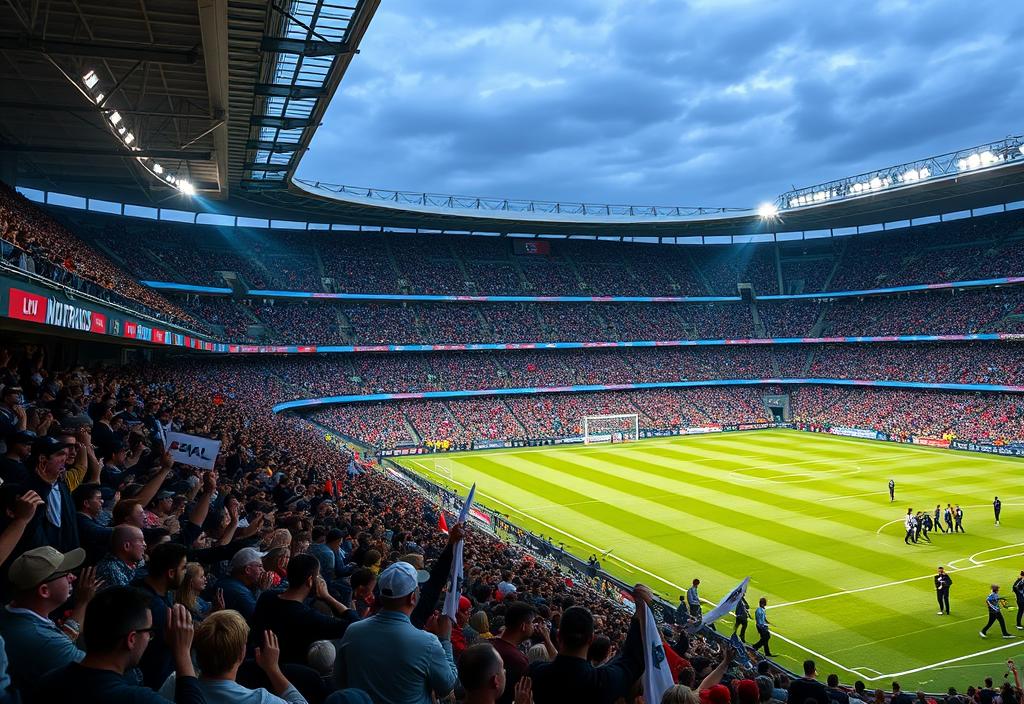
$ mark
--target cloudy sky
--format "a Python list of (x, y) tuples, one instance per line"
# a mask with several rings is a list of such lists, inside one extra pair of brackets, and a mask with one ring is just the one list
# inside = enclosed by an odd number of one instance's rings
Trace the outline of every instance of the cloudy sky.
[(1024, 3), (1010, 0), (891, 0), (872, 3), (833, 0), (383, 0), (298, 175), (335, 183), (457, 194), (647, 205), (755, 206), (788, 190), (1024, 132)]

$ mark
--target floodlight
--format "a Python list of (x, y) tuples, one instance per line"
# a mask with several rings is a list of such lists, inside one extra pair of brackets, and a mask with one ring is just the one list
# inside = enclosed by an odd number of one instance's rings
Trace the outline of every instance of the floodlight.
[(1024, 145), (1021, 145), (1019, 148), (1020, 153), (1023, 155), (1024, 155)]
[(158, 163), (155, 163), (153, 169), (156, 174), (162, 174), (164, 170), (162, 166)]
[(926, 167), (922, 167), (919, 171), (919, 178), (922, 180), (926, 179), (930, 177), (930, 170)]
[(191, 196), (195, 194), (195, 188), (189, 181), (182, 179), (177, 183), (177, 187), (184, 195)]
[(130, 132), (128, 132), (124, 137), (124, 141), (126, 145), (130, 145), (134, 140), (134, 135)]
[(981, 156), (977, 153), (972, 153), (967, 159), (967, 164), (968, 168), (972, 169), (977, 168), (981, 165)]
[(103, 100), (105, 98), (105, 94), (99, 92), (96, 96), (95, 100), (97, 104), (100, 104)]
[(123, 135), (125, 134), (127, 130), (126, 126), (122, 125), (118, 130), (119, 135)]
[(87, 88), (92, 89), (98, 82), (98, 77), (92, 69), (88, 73), (83, 76), (83, 81), (87, 87)]
[(764, 203), (759, 206), (757, 211), (759, 216), (764, 219), (774, 218), (778, 212), (777, 207), (771, 203)]
[(873, 177), (869, 183), (870, 189), (875, 190), (880, 189), (883, 185), (881, 179), (877, 177)]
[(114, 111), (109, 117), (110, 122), (115, 126), (116, 126), (121, 122), (122, 118), (118, 111)]

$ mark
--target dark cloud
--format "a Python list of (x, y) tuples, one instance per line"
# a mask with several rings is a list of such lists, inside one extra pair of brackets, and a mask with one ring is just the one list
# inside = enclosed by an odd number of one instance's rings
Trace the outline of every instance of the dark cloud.
[(381, 5), (299, 172), (302, 177), (355, 185), (505, 197), (669, 205), (753, 205), (789, 189), (970, 146), (1017, 131), (1024, 91), (1018, 68), (1024, 63), (1024, 5), (1001, 2), (950, 3), (943, 0), (881, 0), (875, 3), (639, 0), (478, 2), (392, 0)]

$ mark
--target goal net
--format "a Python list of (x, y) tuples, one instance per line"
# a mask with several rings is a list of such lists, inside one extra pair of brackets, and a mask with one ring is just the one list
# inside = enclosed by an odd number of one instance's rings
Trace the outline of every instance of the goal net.
[(635, 440), (639, 439), (638, 414), (618, 414), (616, 415), (607, 415), (587, 416), (583, 418), (583, 431), (584, 443), (589, 444), (599, 442), (609, 442), (614, 443)]

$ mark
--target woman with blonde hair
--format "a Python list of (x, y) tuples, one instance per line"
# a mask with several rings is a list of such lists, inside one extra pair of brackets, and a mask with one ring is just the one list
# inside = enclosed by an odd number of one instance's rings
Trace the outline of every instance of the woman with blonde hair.
[(489, 620), (486, 612), (481, 610), (476, 612), (470, 617), (469, 624), (478, 635), (480, 639), (490, 639), (494, 637), (489, 630)]
[(691, 688), (684, 685), (676, 685), (665, 691), (662, 697), (660, 704), (700, 704), (700, 698)]
[(186, 564), (185, 573), (181, 586), (175, 592), (175, 603), (182, 604), (191, 613), (194, 620), (200, 621), (207, 617), (214, 609), (212, 604), (201, 597), (201, 593), (206, 589), (207, 583), (205, 571), (202, 565), (196, 562), (190, 562)]

